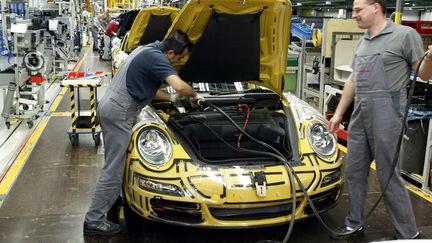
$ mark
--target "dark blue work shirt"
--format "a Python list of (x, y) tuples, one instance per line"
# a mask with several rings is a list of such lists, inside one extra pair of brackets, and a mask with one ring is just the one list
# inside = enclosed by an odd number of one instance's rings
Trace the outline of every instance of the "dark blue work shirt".
[(163, 52), (164, 48), (159, 40), (143, 47), (143, 48), (130, 63), (126, 75), (126, 85), (128, 93), (136, 100), (140, 102), (154, 98), (157, 91), (166, 78), (171, 75), (177, 75), (177, 73)]

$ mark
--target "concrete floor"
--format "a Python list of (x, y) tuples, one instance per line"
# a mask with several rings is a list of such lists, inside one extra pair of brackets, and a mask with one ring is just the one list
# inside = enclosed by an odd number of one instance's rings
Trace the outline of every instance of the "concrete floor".
[[(32, 153), (0, 208), (0, 242), (133, 242), (156, 243), (245, 243), (281, 241), (286, 233), (287, 225), (256, 229), (234, 230), (199, 229), (144, 222), (139, 232), (128, 232), (123, 222), (124, 230), (121, 234), (111, 237), (82, 237), (82, 225), (85, 213), (89, 205), (94, 188), (101, 168), (103, 164), (103, 147), (96, 147), (90, 135), (80, 135), (78, 147), (72, 147), (66, 133), (70, 126), (70, 117), (66, 115), (55, 116), (53, 112), (47, 125), (34, 148)], [(393, 236), (393, 230), (388, 216), (381, 202), (371, 217), (367, 222), (365, 238), (357, 240), (343, 241), (338, 242), (369, 242), (378, 238)], [(326, 231), (315, 219), (301, 221), (296, 223), (290, 242), (337, 242), (328, 238)], [(423, 239), (432, 239), (432, 203), (412, 193), (411, 197), (418, 223)], [(336, 207), (323, 214), (324, 220), (332, 227), (342, 224), (347, 208), (347, 196), (344, 192)], [(380, 192), (374, 171), (371, 171), (366, 212), (372, 206), (379, 196)], [(86, 56), (83, 66), (87, 70), (110, 70), (110, 63), (99, 63), (95, 55)], [(70, 111), (69, 93), (66, 93), (56, 112)]]

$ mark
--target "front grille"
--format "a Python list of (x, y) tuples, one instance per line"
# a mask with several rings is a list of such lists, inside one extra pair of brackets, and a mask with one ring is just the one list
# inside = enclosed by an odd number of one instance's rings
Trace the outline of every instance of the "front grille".
[(183, 202), (174, 201), (170, 200), (167, 200), (157, 197), (150, 199), (150, 204), (153, 210), (156, 214), (159, 217), (167, 220), (171, 220), (179, 222), (190, 223), (203, 223), (202, 215), (200, 211), (200, 205), (195, 203)]
[(209, 208), (210, 211), (213, 217), (220, 220), (254, 220), (274, 218), (282, 216), (286, 216), (292, 214), (292, 205), (290, 202), (285, 204), (275, 206), (271, 206), (254, 208)]
[[(311, 196), (311, 199), (314, 205), (318, 212), (322, 212), (329, 209), (333, 206), (334, 206), (337, 200), (340, 190), (340, 186), (336, 186), (335, 188), (329, 191), (321, 193)], [(305, 212), (308, 216), (309, 215), (313, 214), (313, 210), (309, 204), (305, 207)]]

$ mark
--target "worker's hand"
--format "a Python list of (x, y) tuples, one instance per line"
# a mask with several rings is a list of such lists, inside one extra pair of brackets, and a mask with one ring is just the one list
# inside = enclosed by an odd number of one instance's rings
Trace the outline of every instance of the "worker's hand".
[(332, 118), (328, 121), (327, 126), (328, 131), (332, 133), (336, 133), (339, 129), (339, 126), (342, 120), (342, 116), (338, 115), (335, 114)]
[(197, 93), (195, 97), (193, 97), (194, 100), (198, 100), (205, 101), (205, 98), (198, 93)]
[(178, 106), (182, 106), (183, 105), (183, 101), (187, 98), (178, 94), (170, 94), (170, 101), (174, 103), (174, 105)]

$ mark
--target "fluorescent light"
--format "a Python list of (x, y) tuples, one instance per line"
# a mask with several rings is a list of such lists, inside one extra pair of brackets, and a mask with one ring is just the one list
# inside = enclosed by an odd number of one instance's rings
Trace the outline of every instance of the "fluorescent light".
[(330, 5), (331, 3), (331, 1), (326, 1), (325, 3), (326, 5)]

